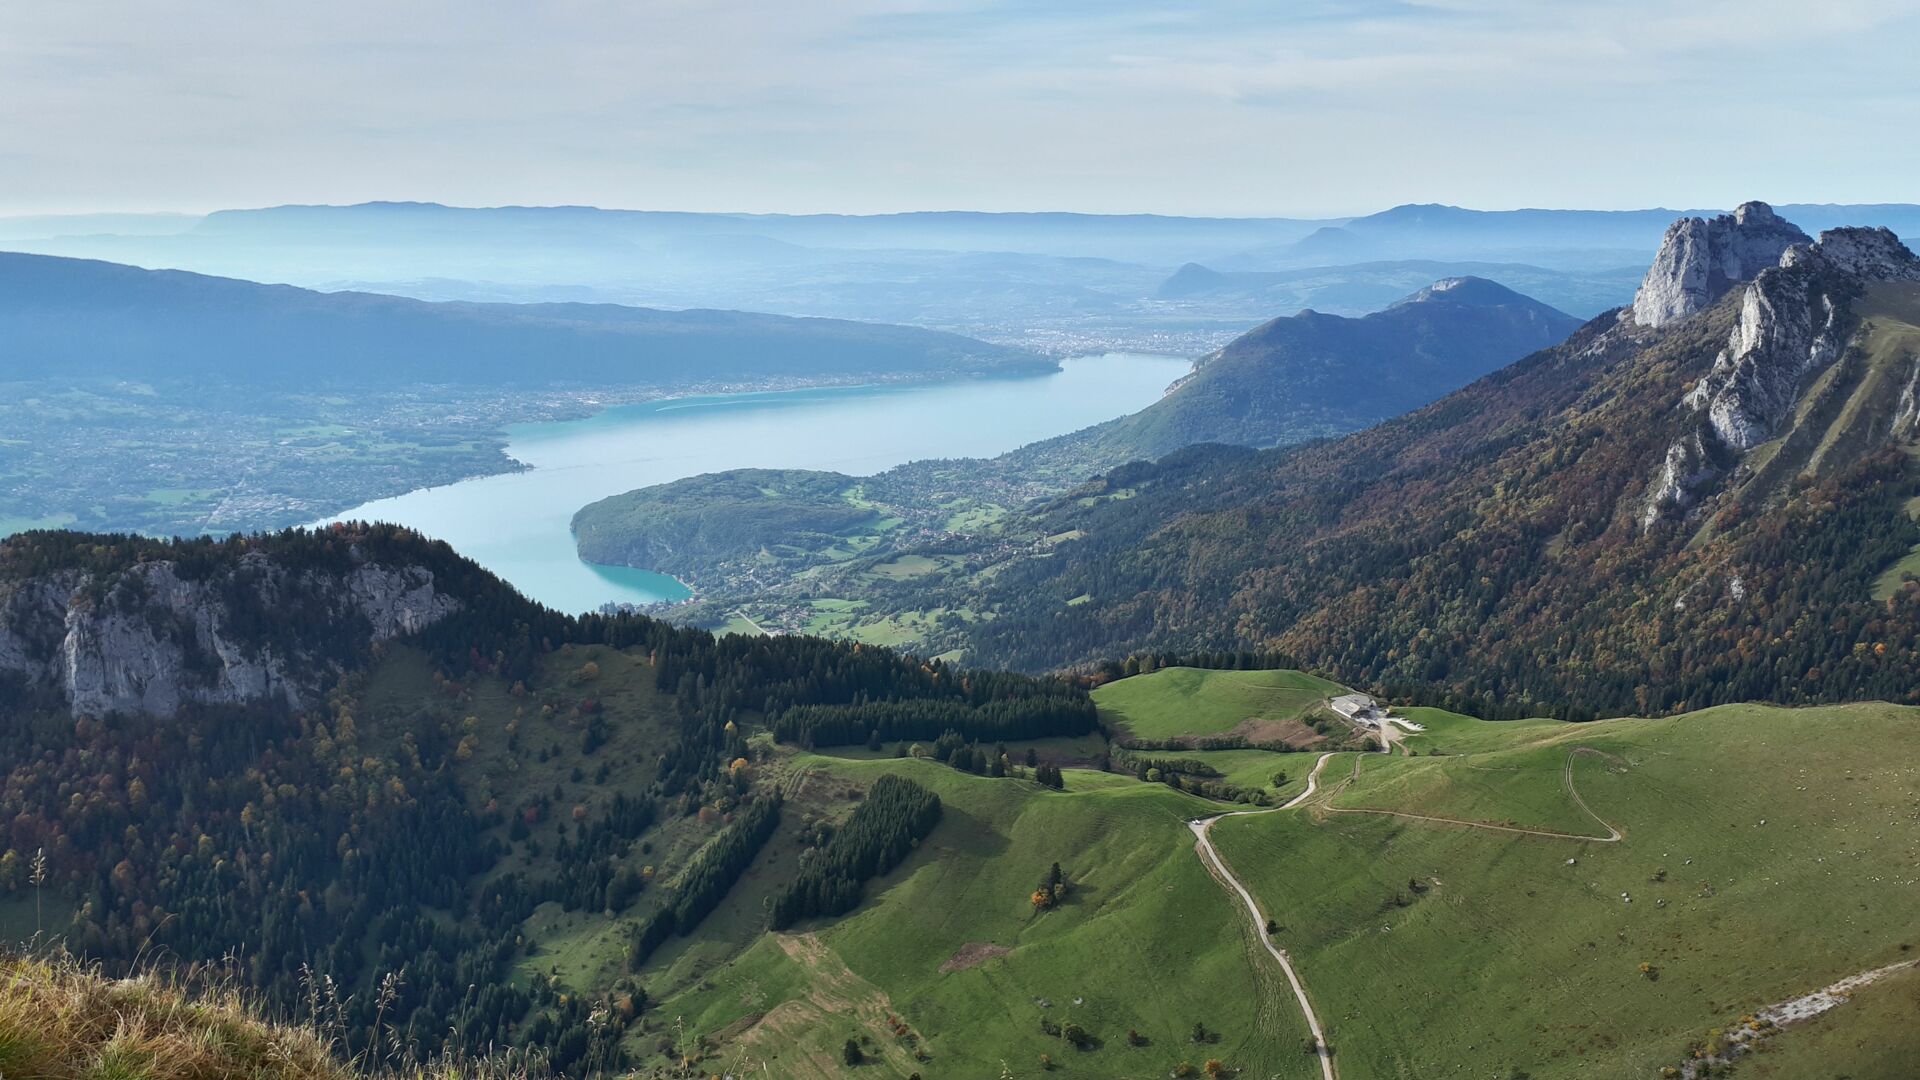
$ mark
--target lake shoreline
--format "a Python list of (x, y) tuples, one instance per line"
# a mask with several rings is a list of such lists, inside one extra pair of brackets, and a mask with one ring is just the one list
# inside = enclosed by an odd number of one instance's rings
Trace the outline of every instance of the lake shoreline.
[(698, 590), (678, 578), (636, 568), (589, 563), (579, 557), (571, 525), (578, 509), (608, 496), (696, 475), (750, 467), (801, 468), (869, 476), (912, 460), (991, 457), (1136, 410), (1158, 399), (1167, 384), (1190, 368), (1190, 359), (1142, 354), (1109, 354), (1066, 360), (1051, 374), (983, 377), (807, 380), (804, 385), (679, 388), (667, 393), (579, 393), (569, 418), (506, 426), (502, 453), (514, 468), (362, 503), (325, 517), (316, 524), (347, 520), (388, 521), (446, 541), (536, 600), (563, 611), (598, 611), (608, 603), (647, 608), (696, 600)]
[[(957, 384), (1045, 379), (1060, 372), (1057, 364), (1053, 372), (992, 373), (968, 372), (806, 379), (782, 379), (667, 387), (604, 387), (543, 390), (536, 395), (540, 404), (518, 417), (505, 417), (489, 435), (502, 464), (496, 468), (477, 470), (447, 481), (363, 496), (339, 509), (324, 509), (318, 519), (302, 523), (305, 527), (341, 520), (350, 509), (389, 499), (451, 487), (466, 482), (531, 471), (534, 467), (509, 454), (516, 429), (530, 429), (552, 424), (589, 420), (611, 411), (673, 402), (806, 393), (811, 391), (930, 387)], [(220, 530), (201, 534), (227, 536), (234, 530)]]

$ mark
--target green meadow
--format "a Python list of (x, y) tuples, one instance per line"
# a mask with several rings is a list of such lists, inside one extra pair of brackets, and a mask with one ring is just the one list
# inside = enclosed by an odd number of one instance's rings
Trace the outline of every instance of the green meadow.
[[(1214, 831), (1216, 846), (1284, 929), (1281, 935), (1321, 1010), (1344, 1079), (1463, 1076), (1653, 1076), (1684, 1059), (1693, 1043), (1765, 1006), (1901, 958), (1920, 937), (1920, 726), (1914, 710), (1868, 704), (1799, 710), (1736, 705), (1663, 720), (1619, 720), (1563, 727), (1547, 738), (1538, 724), (1514, 728), (1516, 748), (1460, 757), (1369, 758), (1352, 784), (1330, 762), (1325, 808), (1224, 820)], [(1605, 834), (1567, 791), (1568, 760), (1575, 791), (1595, 813), (1625, 833), (1618, 843), (1528, 835), (1408, 817), (1326, 811), (1357, 807)], [(1783, 1054), (1801, 1034), (1790, 1027), (1774, 1040)], [(1851, 1028), (1844, 1006), (1828, 1019), (1836, 1028)], [(1508, 725), (1485, 725), (1488, 742)]]
[[(1341, 1080), (1659, 1076), (1710, 1034), (1761, 1008), (1920, 951), (1920, 710), (1867, 704), (1796, 710), (1736, 705), (1663, 720), (1485, 722), (1436, 710), (1406, 710), (1424, 728), (1401, 755), (1333, 753), (1314, 797), (1296, 809), (1221, 819), (1211, 833), (1219, 852), (1275, 923), (1327, 1031)], [(1108, 748), (1098, 735), (1008, 745), (1067, 767), (1064, 792), (1023, 779), (975, 777), (888, 746), (805, 753), (756, 735), (749, 741), (754, 781), (786, 795), (780, 827), (738, 883), (692, 935), (669, 940), (637, 975), (625, 968), (628, 923), (654, 901), (653, 885), (625, 915), (542, 905), (525, 924), (521, 979), (543, 974), (580, 993), (638, 986), (650, 1001), (627, 1038), (642, 1075), (689, 1059), (698, 1076), (988, 1078), (1054, 1075), (1145, 1080), (1214, 1061), (1246, 1080), (1318, 1077), (1297, 1003), (1242, 908), (1200, 863), (1187, 821), (1229, 809), (1169, 787), (1092, 769)], [(641, 654), (572, 647), (546, 657), (545, 691), (521, 695), (489, 678), (442, 686), (419, 655), (396, 649), (369, 682), (365, 706), (392, 731), (424, 709), (445, 709), (474, 739), (458, 766), (478, 808), (536, 791), (551, 795), (555, 813), (520, 844), (496, 826), (510, 853), (494, 872), (552, 873), (559, 832), (619, 791), (646, 788), (673, 718)], [(943, 820), (900, 867), (870, 882), (852, 914), (767, 932), (766, 906), (800, 866), (811, 826), (846, 820), (874, 778), (903, 773), (941, 795)], [(1920, 1047), (1910, 1022), (1920, 983), (1905, 975), (1871, 986), (1818, 1020), (1785, 1028), (1737, 1065), (1735, 1076), (1887, 1078)], [(1166, 670), (1102, 687), (1101, 710), (1130, 709), (1165, 739), (1232, 728), (1252, 702), (1313, 709), (1332, 686), (1299, 674)], [(1303, 792), (1318, 753), (1180, 751), (1281, 802)], [(724, 824), (695, 808), (663, 815), (625, 858), (668, 882)], [(589, 768), (576, 750), (584, 721), (568, 704), (589, 693), (618, 721)], [(1057, 861), (1071, 886), (1059, 908), (1037, 911), (1030, 895)], [(0, 920), (23, 926), (32, 910), (15, 895)], [(1071, 1023), (1088, 1033), (1084, 1050), (1059, 1035)], [(865, 1064), (844, 1064), (849, 1039)]]
[(1285, 670), (1236, 671), (1175, 667), (1107, 684), (1094, 691), (1093, 697), (1101, 712), (1136, 738), (1155, 740), (1229, 733), (1251, 721), (1274, 727), (1304, 720), (1316, 713), (1326, 698), (1348, 692), (1344, 686), (1301, 672)]
[[(812, 777), (865, 783), (886, 770), (900, 770), (938, 792), (946, 809), (940, 826), (908, 863), (868, 887), (868, 902), (848, 918), (757, 937), (740, 957), (662, 1007), (693, 1031), (731, 1033), (715, 1055), (714, 1073), (800, 1077), (849, 1076), (840, 1056), (847, 1039), (866, 1040), (884, 1075), (964, 1078), (1010, 1076), (1164, 1077), (1185, 1061), (1197, 1068), (1216, 1058), (1248, 1076), (1307, 1077), (1316, 1073), (1300, 1048), (1306, 1026), (1246, 923), (1196, 858), (1186, 820), (1209, 811), (1208, 804), (1164, 787), (1106, 774), (1070, 770), (1066, 792), (1052, 792), (1025, 780), (973, 778), (932, 762), (799, 756), (791, 765)], [(1035, 912), (1028, 895), (1058, 861), (1072, 885), (1066, 902), (1054, 911)], [(1083, 1026), (1094, 1047), (1083, 1051), (1041, 1029), (1042, 1021)], [(897, 1035), (889, 1017), (909, 1025), (911, 1038)], [(1210, 1033), (1209, 1042), (1192, 1041), (1196, 1022)]]

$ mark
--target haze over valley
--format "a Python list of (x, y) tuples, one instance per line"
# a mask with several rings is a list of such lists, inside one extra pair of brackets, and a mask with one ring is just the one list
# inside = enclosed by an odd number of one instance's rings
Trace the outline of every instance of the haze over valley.
[(969, 0), (607, 5), (252, 4), (220, 11), (107, 0), (0, 8), (0, 529), (0, 1080), (1912, 1080), (1920, 1033), (1920, 233), (1918, 13), (1900, 4), (1355, 2), (1012, 5)]

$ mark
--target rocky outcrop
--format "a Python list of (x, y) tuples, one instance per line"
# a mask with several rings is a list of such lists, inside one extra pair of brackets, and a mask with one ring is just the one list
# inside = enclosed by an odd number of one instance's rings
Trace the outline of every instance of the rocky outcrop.
[[(1671, 511), (1689, 508), (1707, 482), (1722, 473), (1715, 460), (1732, 460), (1777, 435), (1792, 418), (1811, 377), (1840, 357), (1852, 328), (1846, 308), (1850, 298), (1869, 282), (1920, 281), (1920, 261), (1887, 229), (1850, 228), (1825, 231), (1817, 244), (1794, 244), (1781, 253), (1778, 265), (1759, 273), (1743, 290), (1737, 321), (1709, 370), (1683, 398), (1682, 406), (1697, 416), (1697, 425), (1671, 446), (1649, 487), (1640, 520), (1649, 526)], [(1913, 428), (1904, 399), (1894, 424), (1895, 433)]]
[(1822, 232), (1816, 245), (1796, 245), (1783, 254), (1781, 261), (1783, 267), (1806, 265), (1822, 266), (1864, 281), (1920, 281), (1920, 261), (1891, 230), (1884, 228), (1839, 228)]
[(1828, 365), (1839, 352), (1839, 312), (1833, 296), (1819, 287), (1814, 275), (1791, 268), (1768, 271), (1747, 288), (1728, 346), (1717, 356), (1711, 370), (1684, 399), (1689, 408), (1703, 412), (1716, 440), (1733, 451), (1745, 451), (1766, 440), (1779, 422), (1791, 412), (1806, 374)]
[(1646, 497), (1646, 507), (1642, 515), (1642, 526), (1652, 525), (1668, 508), (1686, 505), (1695, 489), (1713, 477), (1718, 471), (1713, 463), (1707, 446), (1700, 433), (1695, 431), (1669, 446)]
[(1737, 286), (1778, 263), (1789, 247), (1810, 241), (1802, 230), (1781, 218), (1764, 202), (1747, 202), (1731, 214), (1710, 218), (1682, 218), (1669, 227), (1654, 261), (1634, 299), (1631, 316), (1641, 326), (1659, 327), (1707, 309)]
[(0, 585), (0, 670), (35, 690), (58, 692), (75, 715), (171, 715), (184, 705), (242, 705), (268, 703), (297, 709), (309, 702), (338, 667), (339, 651), (420, 631), (459, 609), (459, 601), (436, 588), (433, 572), (420, 567), (386, 566), (362, 560), (348, 571), (290, 570), (266, 555), (254, 553), (209, 576), (188, 577), (175, 561), (146, 561), (101, 580), (85, 572), (67, 571)]

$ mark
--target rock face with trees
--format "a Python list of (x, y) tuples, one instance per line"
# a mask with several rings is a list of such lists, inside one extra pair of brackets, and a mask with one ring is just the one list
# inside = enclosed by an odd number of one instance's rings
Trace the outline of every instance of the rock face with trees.
[(371, 644), (424, 630), (458, 609), (461, 603), (422, 566), (391, 563), (391, 531), (341, 529), (314, 542), (206, 541), (166, 548), (128, 538), (90, 538), (58, 533), (0, 550), (0, 678), (10, 677), (31, 691), (58, 695), (77, 717), (130, 713), (168, 717), (185, 704), (239, 706), (268, 702), (295, 709), (311, 703), (324, 682)]
[[(1642, 521), (1650, 525), (1666, 513), (1690, 508), (1707, 484), (1742, 467), (1747, 453), (1784, 432), (1810, 391), (1809, 378), (1836, 365), (1861, 323), (1852, 306), (1871, 285), (1920, 281), (1920, 262), (1887, 230), (1841, 229), (1824, 232), (1818, 243), (1794, 245), (1737, 290), (1737, 316), (1710, 368), (1682, 396), (1681, 408), (1698, 419), (1666, 451), (1649, 494)], [(1892, 373), (1892, 408), (1878, 442), (1910, 442), (1915, 432), (1915, 411), (1895, 387), (1910, 385), (1914, 373), (1910, 369)], [(1825, 455), (1811, 470), (1847, 464), (1849, 455)], [(1836, 380), (1851, 388), (1857, 379)]]
[[(1020, 527), (1072, 538), (1040, 558), (1016, 558), (961, 580), (933, 580), (890, 602), (904, 609), (966, 606), (978, 619), (930, 636), (925, 648), (964, 648), (971, 659), (1033, 671), (1145, 650), (1273, 650), (1340, 679), (1492, 716), (1645, 714), (1757, 699), (1794, 703), (1882, 698), (1907, 703), (1920, 696), (1920, 585), (1884, 578), (1920, 541), (1906, 504), (1920, 489), (1910, 447), (1920, 299), (1909, 253), (1885, 233), (1842, 229), (1797, 248), (1708, 308), (1651, 329), (1617, 313), (1430, 406), (1343, 440), (1263, 452), (1203, 446), (1115, 471), (1062, 499), (1028, 509)], [(1713, 426), (1716, 411), (1761, 422), (1746, 450), (1723, 444)], [(1672, 499), (1664, 478), (1679, 446), (1675, 469), (1687, 497)]]

